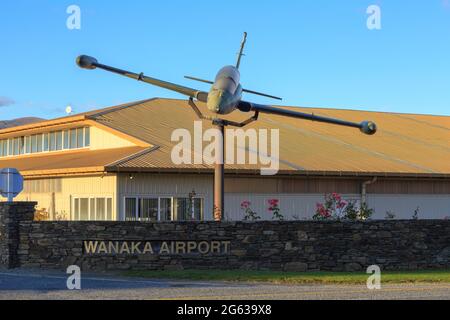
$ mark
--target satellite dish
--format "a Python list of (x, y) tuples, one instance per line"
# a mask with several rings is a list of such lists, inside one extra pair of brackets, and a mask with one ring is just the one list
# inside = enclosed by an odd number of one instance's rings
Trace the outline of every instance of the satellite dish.
[(68, 106), (67, 106), (65, 110), (67, 114), (71, 114), (73, 111), (72, 107), (70, 105)]
[(8, 202), (12, 202), (15, 197), (23, 190), (23, 178), (17, 169), (11, 168), (7, 168), (0, 171), (0, 192), (1, 196), (7, 198)]

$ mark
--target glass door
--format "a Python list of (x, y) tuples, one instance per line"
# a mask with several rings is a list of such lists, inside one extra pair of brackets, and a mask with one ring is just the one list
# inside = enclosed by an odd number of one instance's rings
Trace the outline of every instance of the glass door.
[(173, 205), (173, 198), (159, 198), (159, 221), (172, 221), (173, 219), (173, 209), (172, 211)]

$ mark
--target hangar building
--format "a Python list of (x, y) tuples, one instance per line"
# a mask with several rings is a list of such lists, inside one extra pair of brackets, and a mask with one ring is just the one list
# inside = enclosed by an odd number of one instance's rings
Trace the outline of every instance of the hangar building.
[[(171, 140), (174, 130), (183, 128), (193, 132), (196, 116), (186, 101), (156, 98), (41, 122), (0, 130), (0, 168), (16, 167), (25, 178), (25, 188), (17, 200), (38, 201), (38, 209), (48, 214), (49, 219), (84, 220), (213, 220), (213, 167), (206, 164), (174, 164), (170, 155), (177, 143)], [(282, 213), (286, 219), (310, 219), (315, 211), (317, 202), (323, 201), (324, 194), (336, 192), (351, 200), (364, 201), (375, 210), (374, 218), (383, 219), (388, 211), (395, 214), (396, 218), (410, 219), (416, 209), (420, 209), (419, 218), (444, 218), (450, 216), (450, 116), (438, 116), (295, 107), (295, 110), (353, 121), (371, 120), (377, 123), (379, 130), (375, 136), (362, 135), (355, 129), (264, 114), (260, 115), (260, 119), (243, 129), (279, 129), (279, 170), (276, 176), (262, 176), (258, 165), (227, 164), (225, 168), (225, 220), (242, 220), (244, 215), (240, 204), (249, 200), (253, 209), (264, 219), (271, 219), (272, 214), (268, 209), (268, 199), (278, 199)], [(244, 120), (248, 115), (236, 112), (227, 118), (237, 121)], [(208, 113), (204, 104), (198, 104), (203, 113)], [(203, 131), (213, 126), (205, 121)], [(245, 153), (252, 154), (251, 148), (246, 148)]]

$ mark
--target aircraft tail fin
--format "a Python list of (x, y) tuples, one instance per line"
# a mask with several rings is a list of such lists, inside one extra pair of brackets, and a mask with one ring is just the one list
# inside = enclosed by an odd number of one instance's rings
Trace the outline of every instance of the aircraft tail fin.
[(236, 68), (239, 69), (241, 61), (242, 56), (244, 56), (244, 50), (246, 42), (247, 36), (247, 32), (244, 32), (243, 41), (242, 39), (240, 50), (238, 54), (237, 59)]

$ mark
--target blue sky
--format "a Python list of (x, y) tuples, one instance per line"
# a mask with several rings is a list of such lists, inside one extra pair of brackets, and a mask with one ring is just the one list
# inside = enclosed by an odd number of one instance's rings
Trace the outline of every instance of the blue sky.
[[(243, 31), (249, 32), (246, 54), (241, 69), (243, 87), (284, 97), (283, 105), (354, 109), (380, 111), (450, 115), (450, 0), (396, 1), (365, 0), (343, 1), (322, 0), (308, 1), (172, 1), (107, 1), (97, 0), (49, 1), (34, 1), (8, 0), (0, 3), (0, 115), (0, 119), (33, 116), (48, 118), (63, 116), (65, 107), (69, 104), (78, 112), (156, 96), (180, 98), (177, 94), (101, 71), (88, 72), (75, 66), (75, 57), (82, 53), (95, 56), (103, 63), (205, 90), (208, 86), (183, 79), (184, 74), (212, 79), (219, 68), (227, 64), (234, 64)], [(373, 4), (381, 7), (382, 30), (367, 30), (367, 7)], [(81, 8), (81, 30), (70, 30), (66, 28), (67, 6), (75, 4)], [(277, 103), (269, 99), (247, 95), (246, 99), (262, 103)]]

